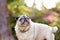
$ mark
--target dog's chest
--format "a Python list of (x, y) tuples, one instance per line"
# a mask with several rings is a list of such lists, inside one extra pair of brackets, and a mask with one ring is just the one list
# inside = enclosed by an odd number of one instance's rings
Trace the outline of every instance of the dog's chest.
[(35, 40), (35, 30), (31, 29), (30, 30), (24, 33), (20, 33), (22, 32), (18, 33), (21, 35), (19, 36), (20, 38), (18, 39), (23, 40)]

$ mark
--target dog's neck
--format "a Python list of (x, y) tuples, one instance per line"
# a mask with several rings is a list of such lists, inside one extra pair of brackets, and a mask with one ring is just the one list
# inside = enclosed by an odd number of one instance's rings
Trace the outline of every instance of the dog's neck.
[(23, 33), (28, 31), (30, 29), (30, 25), (23, 27), (22, 26), (18, 26), (18, 27), (21, 33), (22, 32)]

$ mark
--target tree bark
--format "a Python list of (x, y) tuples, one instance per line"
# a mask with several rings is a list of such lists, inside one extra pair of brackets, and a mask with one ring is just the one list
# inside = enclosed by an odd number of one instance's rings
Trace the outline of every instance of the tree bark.
[(9, 14), (7, 8), (7, 0), (0, 0), (0, 40), (15, 40), (13, 36), (12, 35), (12, 34), (9, 22)]

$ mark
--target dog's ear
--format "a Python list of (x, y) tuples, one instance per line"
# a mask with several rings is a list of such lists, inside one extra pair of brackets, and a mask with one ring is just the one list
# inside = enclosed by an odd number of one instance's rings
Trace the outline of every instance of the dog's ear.
[(18, 20), (19, 16), (15, 18), (16, 22)]

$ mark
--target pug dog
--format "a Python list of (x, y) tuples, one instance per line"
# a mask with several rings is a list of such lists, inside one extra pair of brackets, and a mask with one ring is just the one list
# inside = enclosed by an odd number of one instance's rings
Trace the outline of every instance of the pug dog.
[(17, 35), (18, 40), (55, 40), (55, 38), (54, 33), (59, 29), (56, 27), (51, 27), (45, 24), (37, 23), (36, 23), (32, 21), (31, 20), (28, 16), (24, 15), (22, 15), (16, 18), (17, 21), (15, 27), (16, 37)]

